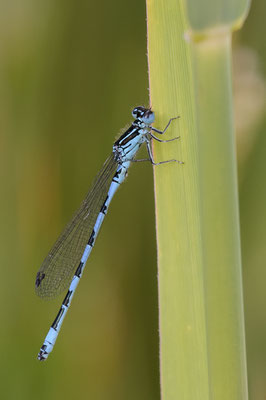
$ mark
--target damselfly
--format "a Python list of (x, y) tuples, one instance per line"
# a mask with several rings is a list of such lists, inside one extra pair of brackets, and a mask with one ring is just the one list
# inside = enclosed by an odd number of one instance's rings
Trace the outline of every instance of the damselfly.
[(161, 140), (152, 133), (164, 134), (172, 121), (178, 117), (170, 119), (164, 130), (159, 130), (151, 126), (155, 118), (153, 110), (139, 106), (133, 109), (132, 114), (135, 120), (122, 136), (114, 143), (112, 152), (99, 172), (83, 202), (57, 240), (37, 273), (35, 286), (37, 294), (41, 297), (54, 297), (70, 286), (58, 313), (50, 328), (38, 355), (38, 360), (46, 360), (53, 348), (65, 316), (70, 304), (88, 258), (112, 198), (119, 186), (124, 180), (131, 162), (136, 161), (147, 161), (145, 160), (135, 160), (134, 157), (142, 143), (146, 143), (149, 159), (153, 165), (167, 163), (173, 161), (183, 164), (183, 162), (176, 160), (168, 160), (155, 163), (153, 157), (151, 147), (151, 140), (154, 139), (160, 142), (169, 142), (178, 138), (167, 140)]

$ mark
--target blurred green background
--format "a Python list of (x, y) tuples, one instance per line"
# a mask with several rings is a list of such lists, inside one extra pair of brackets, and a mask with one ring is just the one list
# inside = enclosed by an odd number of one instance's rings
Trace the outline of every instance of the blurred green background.
[[(16, 0), (0, 3), (0, 126), (1, 226), (0, 233), (1, 299), (0, 389), (3, 399), (97, 399), (160, 399), (159, 376), (156, 255), (152, 167), (147, 163), (132, 165), (126, 184), (121, 187), (112, 204), (53, 353), (45, 364), (35, 358), (62, 299), (45, 303), (34, 294), (34, 280), (38, 268), (63, 227), (82, 200), (93, 178), (109, 154), (115, 137), (131, 119), (130, 112), (135, 105), (148, 105), (148, 89), (145, 2), (107, 1), (50, 1)], [(234, 37), (234, 86), (238, 155), (247, 351), (250, 399), (266, 399), (266, 133), (265, 92), (266, 55), (265, 26), (266, 4), (264, 0), (254, 0), (246, 24)]]

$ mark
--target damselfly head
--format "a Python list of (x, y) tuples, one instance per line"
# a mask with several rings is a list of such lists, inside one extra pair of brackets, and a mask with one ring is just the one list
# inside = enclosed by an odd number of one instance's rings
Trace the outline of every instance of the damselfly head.
[(147, 109), (141, 106), (137, 106), (139, 107), (134, 108), (132, 112), (132, 116), (136, 119), (140, 119), (141, 120), (146, 124), (148, 125), (153, 123), (155, 118), (154, 112), (150, 109)]

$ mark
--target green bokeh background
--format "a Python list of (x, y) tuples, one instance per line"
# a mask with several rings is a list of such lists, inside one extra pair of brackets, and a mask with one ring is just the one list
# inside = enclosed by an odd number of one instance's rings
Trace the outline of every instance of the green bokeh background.
[[(2, 193), (1, 197), (0, 252), (1, 279), (0, 306), (1, 335), (0, 350), (0, 392), (3, 399), (122, 399), (160, 399), (159, 381), (157, 279), (152, 170), (148, 163), (133, 165), (126, 183), (115, 197), (89, 262), (54, 351), (46, 363), (39, 363), (35, 358), (62, 299), (45, 303), (34, 294), (34, 281), (37, 270), (56, 238), (87, 191), (90, 183), (110, 152), (114, 139), (131, 118), (130, 111), (136, 104), (148, 105), (148, 88), (145, 1), (52, 1), (19, 0), (0, 3), (0, 172)], [(247, 155), (239, 165), (240, 199), (247, 348), (250, 398), (255, 400), (266, 398), (266, 181), (266, 112), (249, 130), (254, 139)], [(261, 74), (265, 80), (266, 66), (265, 16), (266, 6), (265, 0), (254, 0), (249, 16), (242, 30), (235, 35), (234, 46), (248, 46), (257, 55)], [(250, 107), (255, 102), (250, 98)]]

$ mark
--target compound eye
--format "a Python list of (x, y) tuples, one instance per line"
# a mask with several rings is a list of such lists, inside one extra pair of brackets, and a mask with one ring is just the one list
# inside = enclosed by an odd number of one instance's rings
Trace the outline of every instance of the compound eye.
[(139, 110), (137, 106), (136, 108), (133, 109), (132, 114), (133, 117), (136, 118), (138, 117)]
[(154, 112), (153, 113), (150, 109), (148, 110), (147, 110), (143, 117), (143, 122), (150, 125), (151, 124), (154, 122), (155, 117)]

